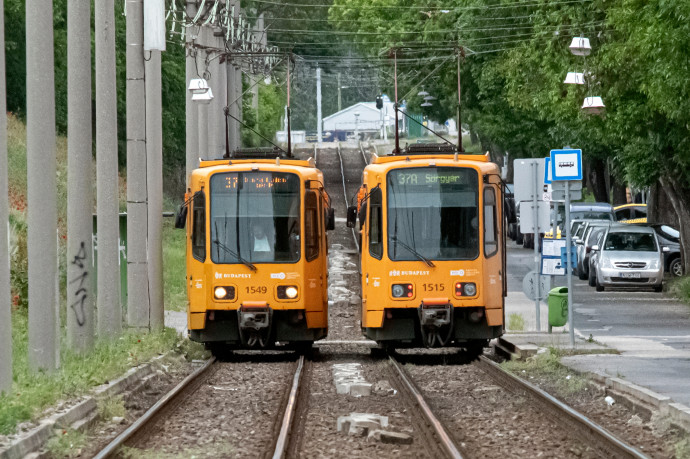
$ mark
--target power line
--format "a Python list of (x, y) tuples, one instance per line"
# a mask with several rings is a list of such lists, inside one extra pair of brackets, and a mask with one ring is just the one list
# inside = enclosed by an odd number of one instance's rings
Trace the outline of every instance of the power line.
[[(475, 10), (492, 10), (512, 8), (535, 7), (577, 3), (580, 4), (594, 0), (564, 0), (566, 1), (540, 2), (533, 1), (523, 2), (518, 1), (512, 4), (508, 4), (487, 6), (468, 6), (460, 7), (452, 5), (446, 6), (406, 6), (398, 5), (392, 6), (366, 5), (363, 9), (369, 10), (373, 9), (390, 10), (408, 10), (437, 11), (441, 12), (446, 11), (451, 12)], [(267, 0), (254, 0), (254, 2), (264, 4), (275, 5), (284, 7), (313, 8), (351, 8), (351, 5), (290, 3)]]

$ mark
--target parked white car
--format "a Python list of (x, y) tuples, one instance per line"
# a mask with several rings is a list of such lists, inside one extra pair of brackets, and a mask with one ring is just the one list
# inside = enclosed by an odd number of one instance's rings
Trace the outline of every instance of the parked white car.
[(662, 251), (655, 232), (652, 228), (635, 226), (627, 227), (614, 226), (608, 229), (602, 240), (601, 246), (597, 245), (592, 247), (594, 254), (591, 260), (592, 275), (595, 281), (596, 291), (603, 291), (607, 287), (649, 287), (658, 292), (662, 291), (662, 284), (664, 271), (663, 250), (669, 250), (665, 246)]

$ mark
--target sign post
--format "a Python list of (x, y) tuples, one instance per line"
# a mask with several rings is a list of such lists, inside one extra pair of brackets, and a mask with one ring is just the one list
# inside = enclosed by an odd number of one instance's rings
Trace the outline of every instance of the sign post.
[[(516, 159), (514, 163), (515, 191), (515, 201), (521, 203), (520, 210), (520, 231), (525, 234), (534, 233), (534, 261), (536, 274), (540, 271), (539, 245), (540, 241), (539, 234), (547, 231), (549, 224), (549, 203), (543, 200), (545, 196), (544, 181), (548, 176), (548, 172), (545, 166), (546, 161), (542, 158), (534, 159)], [(530, 284), (532, 289), (528, 295), (529, 298), (535, 301), (536, 317), (536, 330), (541, 332), (540, 315), (540, 302), (545, 296), (547, 292), (543, 291), (543, 286), (540, 282)]]
[(574, 334), (573, 311), (572, 272), (572, 260), (571, 247), (572, 243), (570, 226), (570, 201), (571, 181), (582, 181), (582, 151), (578, 149), (564, 149), (562, 150), (551, 150), (550, 155), (550, 164), (552, 171), (552, 181), (565, 181), (565, 213), (566, 219), (565, 223), (566, 235), (566, 264), (565, 271), (567, 279), (568, 295), (568, 317), (570, 341), (571, 347), (575, 346)]

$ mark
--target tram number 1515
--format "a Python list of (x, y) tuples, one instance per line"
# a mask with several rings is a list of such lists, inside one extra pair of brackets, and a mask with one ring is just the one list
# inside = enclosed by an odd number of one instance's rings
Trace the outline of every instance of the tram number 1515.
[(441, 292), (445, 290), (445, 285), (441, 283), (424, 283), (423, 286), (423, 290), (426, 292)]

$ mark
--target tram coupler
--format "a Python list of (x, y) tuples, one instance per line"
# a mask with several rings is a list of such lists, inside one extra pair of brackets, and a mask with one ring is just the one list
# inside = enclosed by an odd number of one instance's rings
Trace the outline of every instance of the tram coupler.
[(248, 347), (255, 347), (258, 343), (258, 347), (265, 348), (271, 344), (270, 336), (272, 329), (272, 310), (266, 302), (246, 302), (237, 310), (239, 334), (242, 344)]
[[(444, 346), (451, 340), (453, 327), (453, 307), (447, 298), (432, 299), (424, 299), (418, 308), (421, 333), (424, 344), (428, 347)], [(448, 328), (444, 338), (438, 333), (444, 328)]]
[(241, 330), (251, 330), (258, 331), (270, 327), (271, 317), (271, 310), (265, 302), (262, 302), (261, 305), (243, 304), (238, 310), (238, 323)]
[(446, 299), (445, 303), (441, 304), (430, 302), (428, 303), (424, 301), (421, 304), (419, 308), (420, 322), (421, 326), (427, 328), (440, 328), (450, 324), (452, 320), (451, 312), (452, 306)]

